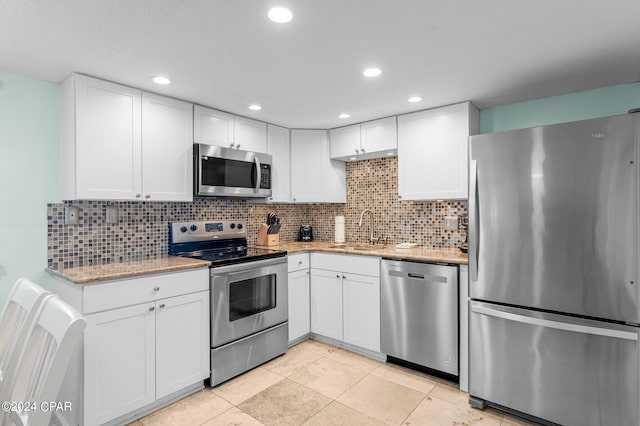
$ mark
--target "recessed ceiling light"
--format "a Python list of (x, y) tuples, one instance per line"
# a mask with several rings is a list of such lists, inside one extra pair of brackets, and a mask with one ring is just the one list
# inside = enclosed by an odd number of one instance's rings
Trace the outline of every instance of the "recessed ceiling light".
[(369, 68), (364, 70), (363, 75), (367, 77), (373, 77), (378, 76), (381, 74), (381, 70), (378, 68)]
[(286, 23), (292, 20), (292, 13), (289, 9), (282, 7), (272, 7), (268, 12), (268, 16), (271, 21), (278, 23)]
[(156, 76), (152, 77), (152, 79), (153, 82), (159, 85), (166, 85), (171, 84), (172, 80), (167, 77), (161, 76)]
[(248, 107), (250, 110), (257, 111), (261, 110), (262, 108), (260, 105), (254, 104)]
[(346, 113), (342, 113), (337, 116), (342, 119), (349, 118), (350, 116), (350, 114)]
[(409, 102), (413, 103), (422, 101), (423, 98), (419, 96), (413, 96), (408, 98), (408, 102)]

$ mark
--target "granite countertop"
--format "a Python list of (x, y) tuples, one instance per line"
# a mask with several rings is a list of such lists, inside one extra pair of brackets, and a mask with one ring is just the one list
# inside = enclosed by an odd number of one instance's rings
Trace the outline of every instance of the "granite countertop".
[(330, 242), (313, 241), (315, 242), (295, 242), (281, 243), (278, 248), (286, 251), (290, 254), (302, 252), (312, 252), (310, 251), (357, 255), (376, 256), (387, 258), (409, 260), (457, 264), (468, 264), (468, 255), (455, 248), (427, 248), (419, 246), (411, 249), (399, 249), (395, 248), (395, 244), (384, 245), (372, 250), (356, 250), (344, 248), (329, 247), (336, 243)]
[(135, 277), (145, 275), (178, 271), (183, 270), (208, 267), (211, 263), (208, 261), (180, 257), (168, 256), (166, 257), (135, 261), (88, 266), (77, 267), (59, 270), (48, 269), (48, 271), (67, 280), (77, 284), (88, 284), (97, 282)]

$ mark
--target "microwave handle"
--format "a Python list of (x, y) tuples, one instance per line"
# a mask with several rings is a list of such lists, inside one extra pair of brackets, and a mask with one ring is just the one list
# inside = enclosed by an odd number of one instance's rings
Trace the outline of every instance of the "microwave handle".
[(260, 188), (261, 182), (261, 165), (259, 159), (255, 156), (254, 159), (256, 167), (256, 174), (257, 178), (256, 179), (256, 183), (255, 192), (258, 192)]

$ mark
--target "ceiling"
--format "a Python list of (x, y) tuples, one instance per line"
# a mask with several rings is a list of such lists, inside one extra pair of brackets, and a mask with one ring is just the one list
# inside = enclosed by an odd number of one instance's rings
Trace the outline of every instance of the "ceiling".
[[(330, 128), (377, 118), (469, 100), (481, 108), (640, 80), (640, 0), (548, 0), (526, 1), (500, 0), (385, 0), (0, 0), (0, 70), (58, 83), (75, 71), (277, 124), (298, 128)], [(274, 5), (290, 7), (294, 19), (288, 24), (273, 24), (265, 14)], [(166, 75), (173, 79), (171, 86), (157, 86), (149, 80), (153, 75)], [(374, 78), (363, 77), (362, 72), (368, 66), (378, 66), (383, 74)], [(422, 95), (422, 103), (407, 103), (408, 96)], [(255, 102), (264, 108), (255, 112), (247, 108)], [(349, 119), (338, 119), (338, 113), (349, 112)]]

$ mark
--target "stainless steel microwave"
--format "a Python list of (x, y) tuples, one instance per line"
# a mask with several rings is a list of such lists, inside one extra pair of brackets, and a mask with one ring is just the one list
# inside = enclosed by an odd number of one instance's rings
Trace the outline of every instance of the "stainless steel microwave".
[(271, 173), (272, 159), (271, 155), (202, 144), (194, 144), (194, 195), (202, 197), (210, 196), (223, 197), (252, 198), (261, 198), (270, 197), (272, 193), (271, 186)]

